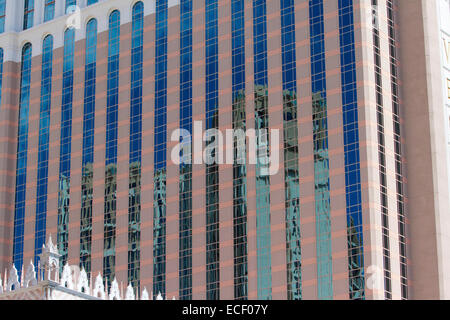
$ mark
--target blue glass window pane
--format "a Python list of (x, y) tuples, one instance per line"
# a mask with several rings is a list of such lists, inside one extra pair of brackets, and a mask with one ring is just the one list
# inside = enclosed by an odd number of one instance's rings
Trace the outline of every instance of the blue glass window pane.
[(25, 30), (30, 28), (33, 27), (34, 11), (34, 0), (25, 0), (24, 3), (24, 12), (23, 29)]
[(55, 10), (55, 0), (45, 0), (44, 18), (44, 22), (46, 22), (51, 20), (54, 18)]
[(13, 262), (20, 275), (23, 263), (23, 252), (24, 232), (26, 197), (27, 167), (28, 143), (28, 132), (29, 110), (32, 52), (32, 45), (28, 43), (22, 47), (21, 74), (20, 95), (19, 106), (18, 129), (17, 159), (16, 170), (15, 202), (13, 250)]
[(50, 130), (51, 98), (52, 85), (53, 41), (53, 37), (48, 35), (43, 42), (42, 66), (41, 77), (41, 90), (40, 117), (38, 157), (37, 171), (38, 169), (37, 180), (36, 205), (35, 243), (34, 256), (34, 262), (37, 266), (40, 259), (38, 255), (42, 252), (42, 248), (45, 243), (46, 231), (47, 201), (48, 179), (49, 138)]

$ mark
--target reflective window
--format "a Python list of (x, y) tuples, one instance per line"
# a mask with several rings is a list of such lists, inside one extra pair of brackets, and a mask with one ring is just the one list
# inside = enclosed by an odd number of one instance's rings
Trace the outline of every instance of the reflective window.
[(44, 18), (44, 22), (52, 20), (54, 18), (55, 10), (55, 0), (45, 0)]
[(316, 243), (317, 265), (317, 288), (318, 299), (333, 299), (332, 273), (332, 255), (331, 232), (330, 201), (330, 184), (328, 138), (328, 113), (326, 83), (326, 70), (324, 28), (324, 7), (323, 0), (309, 0), (309, 7), (310, 39), (312, 107), (314, 159), (315, 214), (316, 220)]
[(13, 247), (13, 262), (20, 275), (23, 263), (24, 229), (26, 201), (27, 177), (28, 136), (29, 120), (30, 92), (32, 53), (32, 44), (26, 43), (22, 50), (21, 69), (20, 92), (18, 124), (17, 149), (16, 173), (15, 194), (14, 236)]
[[(180, 166), (179, 201), (179, 269), (179, 300), (188, 300), (192, 299), (192, 165), (183, 163)], [(184, 129), (192, 134), (192, 0), (181, 0), (180, 5), (180, 128)], [(192, 143), (190, 140), (190, 150), (192, 150)], [(181, 155), (188, 157), (193, 154), (186, 155)]]
[(87, 0), (87, 5), (90, 5), (98, 2), (98, 0)]
[(341, 74), (343, 116), (345, 167), (346, 196), (348, 256), (349, 286), (349, 295), (350, 299), (365, 299), (363, 231), (362, 224), (361, 183), (358, 116), (356, 75), (353, 0), (338, 0), (339, 14), (339, 27)]
[(280, 0), (281, 20), (282, 78), (283, 84), (283, 114), (284, 148), (285, 188), (285, 209), (286, 231), (287, 285), (287, 298), (290, 300), (298, 300), (302, 298), (301, 283), (301, 259), (300, 226), (300, 201), (299, 178), (299, 154), (298, 141), (297, 108), (297, 85), (296, 78), (297, 70), (296, 66), (295, 15), (295, 11), (294, 0)]
[(42, 252), (42, 248), (46, 240), (47, 197), (48, 193), (49, 147), (50, 123), (52, 85), (53, 41), (53, 36), (49, 35), (43, 41), (41, 81), (40, 106), (39, 144), (38, 149), (37, 178), (36, 201), (35, 243), (34, 256), (35, 266), (38, 265), (39, 258), (38, 255)]
[(128, 232), (128, 282), (131, 283), (137, 292), (140, 292), (140, 255), (141, 251), (140, 247), (141, 237), (141, 171), (142, 149), (142, 85), (143, 75), (142, 71), (143, 63), (143, 41), (144, 3), (138, 2), (133, 6), (132, 17), (132, 35), (131, 58), (131, 79), (130, 102), (130, 126), (129, 171)]
[(30, 28), (33, 26), (34, 14), (34, 0), (25, 0), (24, 5), (24, 12), (23, 29), (25, 30)]
[(120, 38), (120, 14), (117, 10), (110, 13), (109, 22), (108, 55), (107, 94), (106, 125), (106, 144), (105, 167), (104, 213), (104, 242), (103, 265), (103, 277), (109, 288), (115, 276), (115, 264), (116, 260), (115, 255), (116, 245), (116, 210), (117, 188), (117, 159), (118, 117), (119, 79)]
[(71, 28), (65, 31), (64, 38), (64, 51), (63, 64), (62, 87), (61, 120), (59, 172), (58, 195), (58, 236), (57, 241), (60, 257), (60, 273), (67, 261), (68, 255), (69, 217), (70, 195), (71, 159), (72, 123), (73, 84), (74, 74), (74, 64), (75, 30)]
[[(233, 228), (234, 232), (233, 236), (234, 252), (234, 298), (240, 300), (248, 299), (248, 267), (247, 222), (247, 179), (246, 152), (245, 147), (240, 149), (236, 142), (233, 153), (234, 157), (233, 172)], [(232, 115), (233, 129), (245, 132), (246, 128), (246, 124), (245, 81), (246, 77), (245, 64), (245, 17), (244, 10), (245, 0), (233, 0), (231, 4), (232, 46), (232, 96), (233, 102), (232, 109)], [(245, 145), (245, 138), (243, 144)]]
[(94, 18), (88, 22), (86, 29), (86, 45), (85, 68), (84, 93), (83, 133), (82, 161), (81, 204), (80, 239), (80, 267), (84, 267), (89, 276), (91, 269), (92, 233), (92, 212), (93, 190), (93, 173), (94, 151), (95, 123), (96, 76), (97, 44), (97, 22)]
[(272, 296), (271, 251), (270, 200), (270, 177), (262, 172), (263, 170), (260, 159), (265, 159), (269, 153), (268, 140), (269, 119), (268, 112), (268, 80), (267, 47), (267, 27), (266, 0), (253, 0), (253, 43), (254, 65), (255, 129), (261, 133), (257, 135), (257, 144), (256, 148), (258, 161), (256, 167), (256, 194), (257, 246), (257, 278), (258, 300), (270, 300)]
[(156, 21), (155, 70), (155, 114), (154, 137), (154, 209), (153, 232), (153, 293), (161, 293), (165, 298), (166, 290), (166, 187), (167, 121), (167, 18), (168, 0), (156, 0)]
[[(206, 164), (206, 300), (216, 300), (220, 299), (220, 283), (219, 216), (219, 172), (218, 163)], [(218, 129), (218, 0), (205, 0), (205, 40), (206, 90), (205, 94), (206, 104), (206, 114), (205, 118), (206, 124), (206, 130), (213, 129)], [(206, 142), (206, 148), (214, 143), (213, 139)]]

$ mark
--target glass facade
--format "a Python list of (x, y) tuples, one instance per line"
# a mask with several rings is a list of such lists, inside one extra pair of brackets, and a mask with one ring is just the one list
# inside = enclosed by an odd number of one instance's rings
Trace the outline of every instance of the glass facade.
[(253, 0), (253, 37), (254, 59), (254, 69), (255, 129), (257, 133), (257, 144), (256, 189), (257, 259), (257, 274), (258, 300), (268, 300), (272, 299), (272, 278), (271, 255), (271, 228), (270, 199), (270, 177), (263, 172), (262, 161), (267, 159), (269, 152), (269, 142), (268, 131), (269, 127), (268, 104), (268, 73), (267, 50), (267, 15), (266, 0)]
[(84, 93), (83, 130), (82, 162), (81, 201), (80, 236), (80, 267), (83, 267), (89, 276), (91, 269), (92, 233), (93, 176), (94, 150), (95, 124), (96, 75), (97, 55), (97, 20), (92, 19), (87, 23), (86, 30), (86, 45), (85, 68)]
[(361, 191), (360, 154), (357, 95), (355, 52), (355, 45), (353, 4), (353, 0), (338, 0), (339, 12), (339, 30), (342, 96), (343, 118), (344, 149), (345, 157), (345, 172), (347, 224), (348, 258), (349, 284), (349, 295), (350, 299), (365, 299), (364, 260)]
[(405, 207), (403, 173), (402, 146), (401, 137), (400, 109), (398, 69), (396, 35), (394, 5), (392, 0), (386, 0), (389, 43), (390, 70), (391, 80), (392, 115), (393, 119), (394, 139), (395, 164), (397, 209), (399, 241), (400, 267), (401, 295), (402, 299), (408, 299), (407, 259), (406, 218)]
[(34, 0), (24, 0), (24, 10), (23, 25), (23, 29), (25, 30), (30, 28), (33, 27), (34, 13)]
[(55, 0), (45, 0), (44, 17), (44, 23), (53, 19), (55, 14)]
[(155, 112), (154, 135), (154, 196), (153, 237), (153, 292), (160, 293), (165, 297), (166, 291), (166, 181), (167, 127), (167, 28), (168, 0), (156, 0), (156, 21), (155, 70)]
[[(330, 80), (333, 71), (326, 68), (328, 37), (335, 38), (325, 32), (327, 4), (324, 0), (309, 0), (300, 6), (296, 0), (280, 0), (275, 3), (264, 0), (232, 0), (226, 5), (217, 0), (204, 0), (196, 12), (193, 0), (157, 0), (145, 26), (143, 1), (133, 1), (131, 27), (127, 34), (121, 34), (121, 20), (129, 15), (130, 8), (109, 13), (107, 57), (106, 40), (98, 43), (99, 21), (93, 18), (86, 24), (86, 34), (79, 35), (85, 48), (77, 48), (84, 62), (75, 70), (75, 29), (65, 29), (63, 63), (61, 80), (61, 122), (51, 129), (50, 112), (59, 112), (52, 103), (53, 59), (54, 37), (48, 34), (42, 42), (42, 65), (36, 64), (38, 83), (31, 83), (32, 44), (25, 44), (22, 53), (18, 112), (17, 155), (14, 214), (13, 262), (19, 271), (25, 258), (33, 256), (36, 266), (52, 222), (48, 206), (57, 201), (57, 244), (61, 258), (61, 270), (70, 261), (80, 265), (91, 277), (92, 261), (101, 269), (105, 286), (109, 289), (116, 273), (122, 269), (120, 251), (127, 255), (127, 281), (138, 294), (145, 283), (154, 294), (178, 291), (178, 299), (189, 300), (198, 297), (214, 300), (225, 297), (243, 300), (253, 297), (263, 300), (282, 297), (295, 301), (314, 291), (319, 299), (333, 299), (333, 280), (330, 176), (344, 177), (343, 171), (330, 173), (330, 158), (343, 142), (345, 169), (346, 272), (350, 299), (372, 298), (372, 291), (366, 294), (364, 261), (362, 179), (367, 168), (361, 166), (358, 107), (356, 66), (367, 61), (358, 59), (359, 44), (354, 42), (361, 30), (354, 23), (355, 0), (338, 0), (339, 80)], [(383, 65), (383, 28), (376, 23), (370, 25), (374, 52), (373, 115), (377, 116), (377, 158), (380, 181), (373, 202), (380, 196), (380, 236), (376, 244), (382, 246), (384, 293), (386, 299), (396, 298), (395, 281), (400, 282), (401, 298), (407, 299), (406, 215), (401, 145), (399, 87), (393, 0), (386, 0), (387, 30), (390, 64)], [(222, 197), (219, 191), (219, 163), (207, 164), (198, 173), (191, 162), (180, 164), (177, 179), (169, 180), (166, 173), (172, 164), (168, 156), (168, 133), (174, 124), (166, 114), (175, 107), (167, 103), (171, 93), (179, 96), (179, 121), (175, 125), (193, 134), (193, 114), (204, 112), (205, 130), (219, 129), (219, 117), (230, 120), (234, 130), (232, 174), (220, 181), (227, 190)], [(271, 140), (270, 129), (283, 125), (283, 169), (273, 178), (267, 171)], [(34, 6), (40, 3), (44, 22), (54, 19), (57, 0), (24, 1), (24, 30), (33, 26)], [(396, 204), (398, 221), (399, 260), (391, 250), (389, 225), (388, 184), (396, 187), (397, 195), (389, 201)], [(120, 44), (131, 35), (130, 61), (130, 85), (120, 99)], [(105, 121), (105, 160), (94, 158), (96, 106)], [(76, 198), (71, 210), (76, 210), (69, 242), (69, 217), (72, 168), (77, 177)], [(36, 161), (36, 185), (28, 183), (28, 188), (36, 189), (36, 207), (27, 190), (27, 162)], [(306, 109), (306, 118), (301, 116), (301, 85), (306, 85), (311, 84), (311, 110)], [(51, 165), (53, 132), (60, 148), (58, 177), (52, 176)], [(212, 158), (218, 159), (220, 138), (214, 134), (207, 136), (202, 150), (213, 150)], [(303, 243), (300, 226), (301, 214), (309, 215), (305, 222), (315, 229), (314, 235)], [(385, 122), (392, 116), (386, 110), (386, 93), (392, 96), (393, 139), (386, 133)], [(121, 225), (118, 190), (123, 177), (125, 181), (125, 219)], [(231, 54), (228, 83), (220, 78), (219, 68), (226, 53)], [(317, 276), (313, 284), (309, 272), (302, 273), (302, 260), (308, 261), (307, 255), (317, 258), (312, 266)], [(395, 179), (389, 175), (386, 166), (390, 144), (395, 152)], [(254, 128), (256, 133), (255, 143), (242, 142), (236, 132)], [(153, 146), (143, 139), (143, 119), (155, 120), (146, 130), (153, 130)], [(310, 190), (301, 190), (311, 198), (300, 201), (300, 172), (310, 180)], [(130, 118), (119, 122), (119, 101), (126, 103), (130, 98)], [(144, 31), (155, 30), (155, 62), (151, 61), (153, 46), (144, 41)], [(125, 130), (126, 155), (119, 156), (119, 131), (124, 124)], [(231, 99), (231, 112), (220, 113), (221, 94)], [(72, 121), (75, 125), (75, 145), (82, 139), (82, 148), (77, 148), (72, 165)], [(0, 33), (4, 31), (6, 1), (0, 0)], [(101, 85), (105, 93), (105, 106), (96, 105), (96, 91)], [(230, 209), (229, 222), (220, 222), (220, 205)], [(342, 104), (328, 110), (328, 105), (337, 89)], [(254, 149), (257, 153), (255, 172), (245, 162)], [(370, 0), (374, 16), (385, 9), (378, 0)], [(0, 47), (0, 106), (1, 102), (4, 51)], [(72, 107), (81, 107), (81, 91), (83, 95), (82, 129), (81, 112), (72, 120)], [(223, 57), (219, 53), (222, 37), (231, 39)], [(178, 252), (167, 251), (167, 239), (178, 242)], [(100, 162), (100, 181), (94, 182), (94, 163)], [(92, 205), (103, 203), (103, 215), (95, 216)], [(28, 219), (34, 220), (34, 236), (26, 234)], [(196, 254), (201, 256), (203, 269), (193, 269)], [(40, 127), (28, 144), (29, 116), (31, 128)], [(189, 142), (189, 155), (182, 148), (182, 158), (192, 158), (193, 140)], [(311, 143), (311, 150), (300, 156), (299, 139), (303, 146)], [(179, 78), (179, 87), (172, 87), (167, 75)], [(4, 105), (11, 86), (3, 81)], [(195, 46), (195, 31), (200, 31), (204, 41)], [(196, 205), (193, 200), (196, 190), (205, 202)], [(144, 83), (154, 86), (155, 91), (144, 95)], [(141, 250), (149, 250), (150, 260), (141, 261)], [(400, 280), (390, 279), (393, 270), (400, 268)], [(149, 239), (141, 232), (141, 227), (153, 229)], [(97, 49), (104, 49), (105, 57), (97, 62)], [(305, 124), (308, 132), (299, 137), (300, 123)], [(153, 166), (142, 167), (149, 156), (154, 158)], [(60, 6), (70, 7), (77, 4), (76, 0), (68, 0)], [(389, 68), (390, 79), (382, 79), (384, 67)], [(279, 40), (281, 53), (270, 52)], [(147, 171), (152, 182), (141, 185)], [(299, 21), (299, 11), (308, 16), (308, 21)], [(125, 166), (125, 178), (118, 174), (124, 160)], [(279, 113), (273, 124), (268, 112)], [(201, 15), (201, 26), (195, 24), (196, 13)], [(220, 234), (220, 227), (229, 229), (230, 235)], [(308, 109), (309, 92), (304, 92), (305, 105)], [(193, 240), (200, 229), (200, 245)], [(307, 58), (297, 64), (297, 53)], [(166, 207), (174, 202), (174, 212), (168, 212)], [(58, 194), (49, 194), (58, 182)], [(141, 204), (141, 195), (153, 197)], [(149, 270), (150, 274), (141, 275), (141, 267)], [(90, 5), (101, 2), (88, 0), (82, 4)], [(5, 78), (10, 71), (9, 64), (5, 64)], [(218, 29), (227, 20), (227, 30)], [(366, 131), (367, 118), (360, 123)], [(195, 183), (206, 184), (197, 191)], [(202, 283), (192, 283), (198, 275)], [(28, 180), (34, 180), (33, 168)], [(195, 84), (203, 87), (196, 93)], [(93, 229), (93, 221), (101, 224)], [(392, 91), (385, 89), (388, 81)], [(231, 193), (233, 205), (231, 222)], [(78, 240), (78, 212), (80, 221)]]
[(392, 299), (391, 276), (391, 267), (389, 237), (389, 216), (387, 188), (386, 165), (386, 150), (385, 143), (384, 118), (383, 84), (382, 77), (380, 39), (378, 18), (379, 14), (378, 5), (378, 0), (372, 0), (372, 11), (373, 17), (372, 22), (373, 26), (372, 30), (373, 36), (374, 64), (375, 92), (376, 100), (377, 122), (378, 151), (379, 165), (380, 193), (380, 205), (382, 232), (383, 264), (384, 285), (385, 299)]
[(75, 30), (70, 28), (65, 31), (64, 38), (64, 53), (63, 62), (61, 116), (60, 150), (59, 167), (58, 204), (58, 224), (57, 243), (60, 256), (60, 273), (68, 258), (69, 215), (70, 199), (71, 156), (72, 126), (72, 116), (74, 69)]
[(110, 14), (109, 19), (108, 52), (108, 66), (106, 124), (106, 142), (105, 165), (104, 211), (104, 228), (103, 277), (109, 288), (115, 276), (115, 261), (116, 239), (117, 177), (118, 117), (119, 89), (119, 73), (120, 43), (120, 12), (116, 10)]
[(47, 206), (48, 186), (49, 154), (50, 121), (51, 105), (52, 82), (53, 44), (53, 36), (49, 35), (43, 41), (42, 67), (41, 76), (40, 111), (39, 138), (37, 173), (36, 206), (35, 238), (34, 261), (35, 265), (38, 265), (39, 258), (38, 255), (42, 252), (42, 248), (46, 240), (46, 228)]
[[(233, 157), (234, 161), (233, 168), (233, 228), (234, 232), (233, 236), (234, 254), (234, 298), (238, 300), (248, 299), (248, 252), (247, 229), (247, 174), (246, 159), (245, 140), (242, 149), (240, 148), (239, 141), (233, 141)], [(233, 98), (232, 115), (233, 129), (245, 132), (246, 128), (246, 105), (245, 101), (246, 93), (245, 74), (245, 27), (244, 0), (233, 0), (231, 3), (232, 47), (232, 92)]]
[(5, 31), (5, 27), (6, 11), (6, 0), (0, 0), (0, 34), (4, 32)]
[[(180, 300), (188, 300), (192, 299), (192, 163), (180, 163), (179, 204), (179, 296)], [(181, 0), (180, 5), (180, 128), (188, 131), (192, 136), (192, 4), (192, 0)], [(192, 157), (192, 152), (188, 155), (183, 154), (182, 157)], [(189, 141), (190, 147), (192, 151), (192, 141)]]
[(297, 114), (297, 71), (296, 64), (295, 15), (294, 0), (280, 0), (281, 18), (282, 70), (283, 92), (283, 114), (284, 148), (285, 186), (286, 244), (287, 272), (287, 296), (289, 300), (298, 300), (302, 298), (301, 283), (301, 254), (300, 231), (300, 201), (299, 178), (299, 166), (298, 162), (299, 158)]
[(142, 87), (143, 45), (143, 30), (144, 6), (142, 2), (137, 2), (134, 6), (132, 12), (132, 33), (131, 56), (130, 124), (129, 170), (128, 218), (128, 283), (131, 283), (133, 287), (139, 291), (140, 285), (140, 257), (141, 227), (141, 170), (142, 148)]
[[(220, 299), (220, 284), (219, 217), (219, 172), (217, 163), (206, 164), (206, 300), (216, 300)], [(205, 112), (206, 130), (218, 128), (218, 0), (205, 0), (205, 59), (206, 75), (205, 83), (206, 89), (205, 94)], [(209, 141), (206, 141), (205, 148), (214, 146), (216, 142), (214, 137), (209, 137)], [(215, 150), (211, 157), (216, 158)]]
[(13, 245), (13, 262), (20, 275), (23, 263), (24, 227), (25, 219), (26, 197), (28, 146), (29, 112), (30, 100), (31, 71), (32, 57), (32, 44), (26, 43), (22, 48), (21, 71), (20, 90), (19, 111), (18, 122), (17, 145), (16, 177), (15, 190), (14, 232)]
[(324, 30), (324, 15), (323, 0), (309, 0), (310, 41), (311, 71), (312, 101), (313, 138), (314, 154), (314, 176), (315, 198), (316, 236), (317, 272), (317, 289), (318, 299), (332, 299), (333, 295), (332, 270), (332, 254), (331, 231), (330, 202), (330, 167), (328, 146), (328, 112), (327, 97), (325, 47)]

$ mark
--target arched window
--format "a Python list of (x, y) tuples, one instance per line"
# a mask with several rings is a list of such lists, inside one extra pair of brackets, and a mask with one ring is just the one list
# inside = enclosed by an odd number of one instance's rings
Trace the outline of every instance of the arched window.
[(32, 44), (26, 43), (23, 47), (22, 51), (21, 68), (20, 93), (18, 124), (17, 147), (16, 174), (15, 197), (14, 231), (13, 248), (13, 262), (17, 270), (19, 270), (19, 279), (23, 263), (23, 256), (24, 226), (25, 218), (26, 196), (27, 165), (28, 137), (28, 130), (30, 95), (31, 70), (32, 58)]
[(142, 87), (143, 43), (143, 2), (137, 2), (134, 6), (132, 12), (132, 34), (131, 57), (130, 117), (129, 178), (129, 203), (128, 212), (129, 218), (128, 233), (129, 245), (128, 258), (128, 282), (139, 291), (140, 281), (140, 225), (141, 221), (140, 217), (141, 211), (141, 163), (142, 141)]
[(43, 41), (42, 65), (41, 78), (40, 109), (39, 139), (38, 154), (37, 177), (36, 202), (35, 242), (34, 256), (35, 261), (34, 265), (38, 265), (39, 257), (46, 239), (47, 196), (48, 188), (48, 172), (49, 150), (50, 119), (51, 107), (52, 79), (53, 47), (53, 36), (48, 34)]
[(84, 98), (83, 129), (82, 168), (82, 176), (81, 187), (82, 191), (81, 206), (80, 237), (80, 266), (84, 267), (89, 277), (91, 270), (92, 229), (93, 182), (94, 143), (95, 125), (95, 110), (96, 88), (96, 71), (97, 49), (97, 19), (91, 19), (87, 24), (86, 30), (85, 67)]
[(65, 30), (64, 39), (64, 53), (63, 62), (61, 116), (60, 147), (59, 172), (58, 191), (58, 225), (57, 244), (61, 257), (60, 264), (61, 272), (64, 265), (66, 264), (68, 255), (68, 235), (69, 213), (70, 196), (71, 158), (72, 124), (73, 83), (74, 71), (74, 61), (75, 31), (72, 27)]
[(120, 12), (117, 9), (110, 14), (109, 21), (108, 56), (107, 87), (106, 143), (105, 166), (105, 188), (104, 193), (105, 197), (104, 208), (104, 244), (103, 267), (103, 274), (104, 282), (108, 284), (108, 291), (114, 279), (115, 275), (115, 256), (116, 222), (116, 201), (117, 179), (118, 117), (119, 78), (120, 39)]

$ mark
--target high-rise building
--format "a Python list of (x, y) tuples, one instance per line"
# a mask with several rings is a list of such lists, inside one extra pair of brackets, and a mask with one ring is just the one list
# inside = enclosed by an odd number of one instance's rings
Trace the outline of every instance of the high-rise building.
[(48, 235), (53, 235), (60, 255), (60, 272), (66, 264), (80, 266), (89, 277), (102, 273), (105, 287), (109, 287), (115, 278), (132, 286), (138, 296), (144, 287), (167, 298), (194, 299), (450, 299), (450, 76), (449, 72), (450, 8), (448, 0), (0, 0), (0, 271), (14, 264), (19, 274), (30, 261), (36, 266)]

